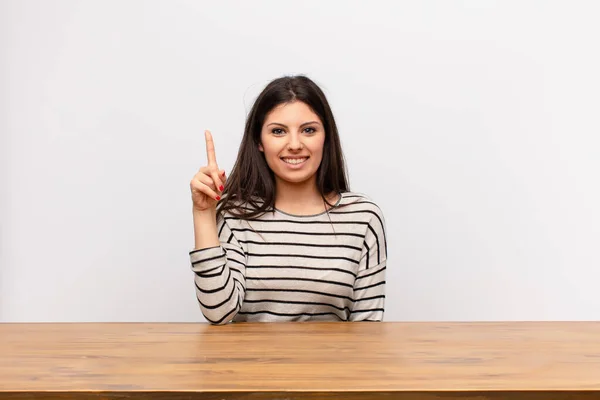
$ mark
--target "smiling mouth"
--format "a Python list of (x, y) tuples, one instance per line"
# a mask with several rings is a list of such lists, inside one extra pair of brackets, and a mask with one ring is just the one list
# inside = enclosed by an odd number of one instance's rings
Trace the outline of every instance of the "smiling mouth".
[(300, 157), (302, 158), (296, 157), (282, 157), (281, 160), (288, 164), (294, 165), (298, 165), (303, 163), (310, 157)]

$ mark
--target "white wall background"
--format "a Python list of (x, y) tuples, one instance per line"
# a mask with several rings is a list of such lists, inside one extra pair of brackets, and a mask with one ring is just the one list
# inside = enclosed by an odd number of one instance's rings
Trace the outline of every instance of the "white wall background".
[(389, 238), (387, 320), (567, 320), (600, 319), (600, 118), (600, 54), (598, 50), (600, 3), (593, 1), (234, 1), (61, 1), (0, 0), (0, 186), (0, 321), (203, 321), (195, 299), (188, 255), (193, 245), (189, 180), (205, 160), (203, 129), (213, 130), (220, 166), (229, 169), (234, 161), (247, 109), (267, 81), (284, 74), (305, 73), (323, 86), (335, 112), (349, 165), (352, 189), (369, 194), (385, 212)]

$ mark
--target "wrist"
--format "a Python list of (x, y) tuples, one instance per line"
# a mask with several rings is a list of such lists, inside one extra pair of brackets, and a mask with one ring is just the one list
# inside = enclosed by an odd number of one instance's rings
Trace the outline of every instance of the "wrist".
[(193, 217), (199, 219), (203, 220), (208, 219), (216, 219), (216, 209), (212, 209), (200, 210), (193, 208), (192, 213), (193, 213)]

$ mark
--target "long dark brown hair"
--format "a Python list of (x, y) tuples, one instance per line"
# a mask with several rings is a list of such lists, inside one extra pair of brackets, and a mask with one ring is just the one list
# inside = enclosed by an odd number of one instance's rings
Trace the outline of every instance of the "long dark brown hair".
[(317, 172), (317, 187), (324, 202), (331, 207), (335, 206), (329, 203), (326, 196), (332, 192), (340, 193), (349, 191), (346, 167), (336, 124), (331, 108), (322, 90), (310, 79), (303, 75), (280, 77), (270, 82), (257, 97), (247, 117), (244, 133), (238, 152), (236, 161), (227, 179), (222, 197), (217, 206), (218, 213), (227, 211), (233, 216), (247, 220), (261, 215), (270, 210), (274, 211), (275, 195), (275, 183), (274, 174), (268, 165), (263, 154), (258, 147), (261, 142), (261, 130), (267, 114), (276, 107), (282, 104), (300, 101), (308, 105), (319, 117), (325, 129), (325, 137), (322, 160)]

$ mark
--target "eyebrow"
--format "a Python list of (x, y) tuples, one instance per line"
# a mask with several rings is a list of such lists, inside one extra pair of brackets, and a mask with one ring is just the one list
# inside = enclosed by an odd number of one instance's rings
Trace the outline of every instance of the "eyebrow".
[[(317, 121), (308, 121), (310, 122), (306, 122), (300, 125), (300, 127), (302, 127), (306, 125), (312, 124), (314, 123), (319, 124), (319, 122)], [(288, 127), (284, 124), (279, 123), (275, 122), (269, 124), (266, 126), (275, 125), (279, 125), (284, 127), (286, 128)]]

